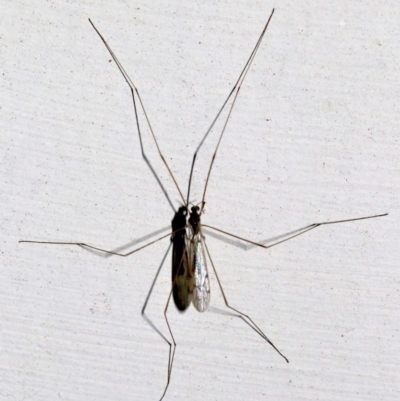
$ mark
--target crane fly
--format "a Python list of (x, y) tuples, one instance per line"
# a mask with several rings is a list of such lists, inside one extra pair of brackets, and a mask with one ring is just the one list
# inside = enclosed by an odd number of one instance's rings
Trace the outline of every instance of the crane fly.
[[(107, 254), (127, 257), (171, 235), (171, 242), (150, 289), (142, 310), (142, 315), (151, 326), (169, 345), (169, 352), (167, 380), (161, 399), (164, 398), (170, 382), (176, 347), (176, 343), (168, 320), (167, 313), (170, 300), (172, 295), (177, 309), (183, 313), (192, 303), (198, 312), (203, 312), (207, 310), (210, 300), (210, 284), (207, 266), (207, 259), (211, 264), (226, 306), (252, 328), (268, 343), (274, 348), (276, 352), (288, 362), (287, 358), (282, 354), (249, 316), (230, 305), (226, 297), (212, 259), (208, 250), (202, 230), (202, 226), (251, 245), (267, 249), (294, 238), (320, 226), (369, 219), (384, 216), (388, 213), (383, 214), (339, 220), (314, 223), (278, 237), (269, 245), (265, 245), (266, 241), (257, 242), (246, 239), (218, 228), (201, 223), (201, 216), (204, 211), (206, 192), (215, 158), (228, 124), (242, 84), (246, 77), (274, 13), (273, 9), (259, 38), (239, 77), (198, 146), (193, 156), (189, 177), (187, 195), (185, 199), (169, 166), (160, 149), (138, 90), (108, 44), (89, 18), (90, 23), (106, 47), (130, 88), (133, 102), (134, 113), (141, 147), (142, 156), (159, 184), (175, 214), (171, 224), (171, 232), (131, 251), (124, 253), (104, 249), (81, 242), (64, 242), (23, 240), (19, 242), (66, 245), (76, 245), (84, 248), (103, 252)], [(153, 323), (145, 316), (145, 309), (158, 275), (171, 246), (172, 246), (172, 284), (164, 312), (166, 323), (172, 340), (172, 344)], [(195, 162), (200, 149), (230, 100), (231, 100), (216, 147), (211, 160), (205, 183), (201, 202), (189, 208), (190, 192)], [(140, 106), (159, 154), (173, 181), (182, 201), (181, 206), (176, 211), (165, 189), (144, 151), (138, 113), (138, 106)]]

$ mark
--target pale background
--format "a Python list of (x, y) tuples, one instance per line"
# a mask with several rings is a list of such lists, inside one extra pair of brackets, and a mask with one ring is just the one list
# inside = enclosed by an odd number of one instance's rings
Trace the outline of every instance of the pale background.
[[(88, 20), (90, 16), (109, 43), (140, 90), (161, 147), (183, 191), (186, 187), (192, 154), (243, 67), (273, 7), (277, 9), (240, 96), (217, 159), (209, 187), (204, 222), (254, 240), (270, 238), (314, 222), (389, 212), (389, 217), (321, 228), (270, 250), (242, 250), (208, 236), (208, 244), (230, 302), (251, 316), (289, 359), (290, 365), (238, 318), (211, 312), (200, 314), (192, 308), (181, 316), (171, 304), (169, 317), (178, 345), (172, 378), (166, 400), (396, 400), (400, 398), (399, 181), (399, 81), (400, 5), (394, 1), (351, 2), (185, 1), (28, 2), (3, 0), (1, 22), (1, 158), (0, 383), (0, 400), (158, 400), (166, 382), (168, 347), (139, 315), (152, 280), (168, 246), (168, 238), (128, 258), (103, 258), (76, 247), (18, 244), (18, 239), (81, 241), (112, 249), (169, 225), (173, 213), (140, 154), (129, 89)], [(165, 333), (163, 312), (170, 286), (170, 254), (149, 305), (149, 314)], [(198, 203), (217, 134), (212, 133), (196, 164), (192, 201)], [(147, 151), (177, 207), (180, 199), (159, 159), (148, 132), (144, 133)], [(224, 304), (212, 273), (212, 305), (219, 308)]]

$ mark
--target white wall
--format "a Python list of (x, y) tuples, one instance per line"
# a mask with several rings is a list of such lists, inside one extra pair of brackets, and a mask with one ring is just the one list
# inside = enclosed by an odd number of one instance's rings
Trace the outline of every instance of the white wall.
[[(169, 316), (178, 346), (167, 400), (397, 400), (399, 396), (399, 181), (398, 103), (399, 95), (399, 5), (395, 2), (291, 2), (239, 1), (201, 2), (168, 1), (154, 6), (145, 1), (33, 3), (14, 1), (3, 4), (1, 132), (2, 266), (0, 272), (0, 400), (158, 400), (166, 381), (168, 347), (139, 315), (148, 290), (170, 240), (165, 240), (128, 258), (104, 258), (76, 247), (18, 244), (19, 239), (82, 241), (111, 250), (169, 225), (173, 214), (140, 154), (129, 89), (87, 19), (92, 18), (138, 87), (162, 150), (184, 192), (193, 152), (236, 79), (274, 6), (276, 11), (253, 66), (244, 85), (220, 149), (210, 181), (204, 222), (253, 240), (263, 240), (315, 222), (389, 212), (389, 217), (320, 228), (270, 250), (255, 249), (246, 252), (209, 236), (207, 243), (231, 304), (248, 313), (290, 360), (290, 365), (239, 319), (214, 312), (199, 314), (192, 308), (181, 316), (171, 304)], [(163, 313), (170, 286), (170, 254), (149, 305), (149, 314), (166, 334)], [(191, 201), (200, 202), (204, 180), (218, 134), (212, 133), (198, 159)], [(144, 131), (147, 152), (177, 206), (180, 198), (157, 154), (148, 132)], [(216, 309), (223, 305), (216, 281), (212, 278), (212, 305)]]

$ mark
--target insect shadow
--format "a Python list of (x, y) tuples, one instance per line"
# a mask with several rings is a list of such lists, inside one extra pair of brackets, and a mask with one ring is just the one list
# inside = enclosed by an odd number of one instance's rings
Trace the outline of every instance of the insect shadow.
[[(189, 177), (187, 195), (185, 199), (166, 160), (161, 151), (138, 90), (110, 47), (90, 19), (88, 20), (106, 47), (130, 88), (133, 104), (135, 119), (143, 158), (157, 181), (174, 213), (170, 232), (127, 252), (125, 250), (159, 234), (166, 229), (159, 230), (127, 244), (114, 250), (108, 250), (81, 242), (64, 242), (23, 240), (19, 242), (65, 245), (77, 245), (89, 251), (109, 256), (115, 255), (125, 257), (129, 256), (167, 237), (171, 236), (171, 242), (163, 258), (152, 283), (141, 312), (143, 317), (147, 322), (169, 345), (167, 380), (161, 399), (165, 396), (170, 382), (176, 347), (176, 343), (168, 320), (167, 313), (170, 300), (172, 295), (177, 309), (182, 312), (186, 310), (191, 302), (200, 313), (206, 311), (210, 302), (210, 285), (207, 264), (207, 258), (211, 265), (223, 297), (226, 307), (233, 311), (222, 313), (240, 318), (268, 343), (273, 347), (278, 354), (288, 362), (288, 360), (249, 316), (229, 304), (205, 241), (202, 228), (206, 228), (209, 234), (230, 244), (248, 249), (255, 246), (267, 249), (294, 238), (320, 226), (374, 218), (387, 215), (383, 214), (340, 220), (320, 222), (312, 224), (261, 242), (257, 242), (249, 240), (209, 225), (201, 224), (201, 217), (204, 210), (207, 187), (216, 155), (229, 121), (243, 82), (246, 77), (274, 13), (273, 9), (259, 38), (236, 82), (198, 146), (193, 156)], [(190, 192), (195, 162), (199, 151), (222, 113), (226, 108), (228, 109), (218, 141), (210, 163), (206, 179), (201, 202), (189, 208)], [(145, 311), (156, 281), (169, 252), (172, 246), (172, 285), (164, 311), (164, 315), (172, 343), (146, 315)], [(138, 105), (142, 111), (145, 121), (149, 128), (160, 157), (176, 187), (182, 201), (181, 206), (176, 210), (166, 190), (144, 151), (138, 111)]]

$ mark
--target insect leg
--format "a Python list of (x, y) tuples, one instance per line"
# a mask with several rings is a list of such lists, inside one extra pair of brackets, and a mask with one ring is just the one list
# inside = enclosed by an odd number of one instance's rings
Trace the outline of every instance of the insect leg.
[(217, 121), (232, 95), (235, 94), (227, 116), (215, 150), (212, 158), (207, 176), (202, 199), (202, 207), (205, 203), (205, 196), (211, 172), (216, 155), (220, 144), (228, 123), (242, 84), (244, 81), (253, 61), (274, 13), (274, 9), (273, 9), (261, 34), (249, 58), (239, 76), (234, 86), (218, 112), (196, 150), (193, 157), (189, 179), (187, 199), (187, 204), (189, 203), (190, 189), (194, 166), (197, 155), (205, 140)]
[(117, 256), (126, 257), (131, 255), (163, 239), (176, 233), (177, 232), (185, 229), (185, 227), (171, 233), (166, 234), (144, 245), (129, 252), (125, 253), (120, 253), (93, 246), (82, 242), (72, 242), (50, 241), (44, 241), (24, 240), (20, 240), (19, 243), (34, 243), (40, 244), (63, 245), (70, 245), (79, 246), (85, 249), (85, 248), (94, 250)]
[(203, 241), (207, 254), (212, 266), (214, 272), (224, 300), (226, 306), (230, 309), (238, 313), (240, 318), (261, 336), (265, 341), (271, 345), (280, 356), (284, 358), (287, 363), (289, 363), (289, 361), (279, 350), (257, 325), (250, 317), (237, 309), (229, 305), (228, 301), (224, 292), (223, 288), (216, 270), (205, 241)]
[[(172, 245), (171, 242), (163, 258), (155, 276), (145, 301), (142, 309), (141, 314), (143, 318), (149, 325), (152, 329), (156, 331), (163, 340), (168, 344), (169, 348), (168, 366), (167, 381), (167, 388), (169, 383), (171, 373), (172, 365), (172, 359), (171, 361), (172, 353), (172, 344), (164, 335), (145, 313), (145, 310), (157, 279), (163, 265)], [(165, 388), (163, 396), (165, 395), (166, 390)]]
[(164, 391), (160, 400), (161, 401), (164, 397), (166, 393), (169, 386), (172, 373), (172, 371), (174, 359), (176, 348), (177, 345), (173, 335), (172, 330), (167, 317), (167, 313), (170, 301), (178, 274), (178, 271), (177, 274), (172, 284), (164, 311), (164, 315), (165, 319), (170, 335), (171, 335), (172, 343), (168, 342), (170, 347), (169, 354), (168, 369), (167, 382)]
[(149, 320), (145, 313), (146, 308), (151, 295), (160, 272), (163, 265), (172, 245), (172, 243), (170, 243), (168, 248), (163, 258), (154, 278), (147, 296), (143, 305), (141, 313), (143, 317), (161, 336), (165, 339), (165, 338), (155, 327)]
[(290, 240), (316, 228), (325, 225), (342, 223), (375, 218), (386, 216), (389, 214), (388, 213), (381, 214), (369, 216), (354, 218), (341, 220), (320, 222), (318, 223), (314, 223), (304, 227), (279, 236), (275, 237), (275, 241), (269, 245), (264, 245), (272, 240), (265, 240), (258, 242), (252, 241), (238, 236), (215, 227), (204, 224), (202, 224), (202, 227), (206, 227), (226, 235), (248, 243), (249, 243), (248, 249), (253, 247), (258, 246), (262, 248), (267, 249), (285, 242)]
[(138, 131), (142, 154), (144, 159), (157, 181), (168, 201), (173, 210), (176, 211), (165, 189), (147, 157), (144, 152), (141, 133), (139, 124), (139, 120), (137, 112), (137, 106), (135, 93), (137, 97), (141, 108), (144, 114), (147, 123), (160, 156), (170, 175), (181, 197), (183, 204), (185, 204), (184, 198), (173, 174), (160, 149), (155, 135), (146, 111), (138, 90), (120, 62), (106, 41), (97, 29), (90, 19), (88, 20), (104, 44), (117, 65), (120, 71), (128, 85), (129, 85), (132, 97), (135, 115), (136, 122)]

